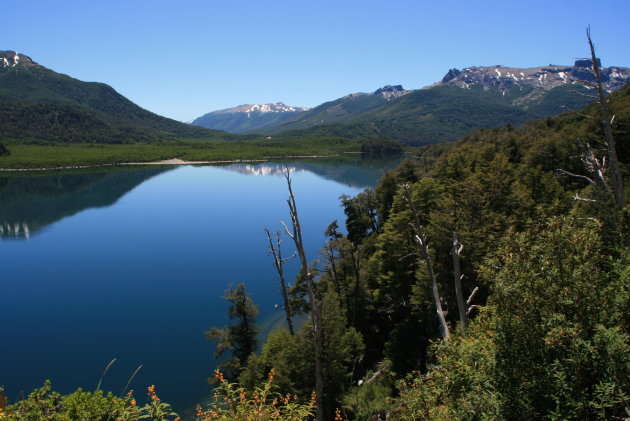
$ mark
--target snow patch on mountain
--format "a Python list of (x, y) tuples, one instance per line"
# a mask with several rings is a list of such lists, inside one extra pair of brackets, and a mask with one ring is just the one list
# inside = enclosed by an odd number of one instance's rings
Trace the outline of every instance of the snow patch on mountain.
[[(572, 66), (553, 65), (530, 68), (514, 68), (497, 65), (485, 67), (471, 67), (460, 70), (451, 68), (442, 81), (428, 87), (428, 88), (438, 85), (453, 85), (468, 89), (472, 86), (482, 87), (484, 90), (495, 89), (505, 92), (515, 87), (530, 86), (547, 91), (562, 85), (569, 84), (581, 85), (588, 87), (595, 80), (591, 70), (593, 63), (589, 60), (579, 60)], [(630, 81), (630, 68), (616, 67), (600, 67), (604, 89), (610, 92), (619, 89), (626, 83)]]
[(307, 111), (309, 108), (301, 107), (296, 107), (288, 106), (281, 102), (276, 103), (262, 104), (246, 104), (231, 108), (215, 111), (210, 114), (242, 113), (275, 113), (294, 112), (298, 112)]
[(19, 53), (15, 51), (0, 51), (0, 68), (5, 69), (9, 68), (22, 67), (41, 67), (33, 61), (27, 56)]

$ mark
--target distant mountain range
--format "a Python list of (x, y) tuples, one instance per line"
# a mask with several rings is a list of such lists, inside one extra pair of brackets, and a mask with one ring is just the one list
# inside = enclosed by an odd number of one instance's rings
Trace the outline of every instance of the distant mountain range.
[[(84, 82), (43, 67), (25, 55), (10, 51), (0, 51), (0, 140), (49, 141), (103, 143), (136, 143), (188, 138), (219, 139), (253, 139), (256, 134), (280, 139), (334, 137), (361, 139), (389, 138), (413, 145), (419, 145), (454, 140), (476, 129), (523, 123), (527, 120), (555, 115), (571, 109), (579, 109), (593, 101), (591, 60), (577, 60), (573, 66), (552, 65), (525, 69), (499, 66), (477, 67), (449, 70), (441, 81), (422, 89), (408, 90), (399, 85), (389, 85), (370, 93), (354, 93), (310, 109), (280, 104), (250, 104), (206, 114), (187, 125), (146, 111), (103, 83)], [(614, 92), (630, 80), (630, 69), (623, 67), (601, 68), (605, 89)], [(249, 133), (246, 137), (225, 132)]]
[(124, 143), (147, 142), (178, 138), (229, 138), (235, 136), (229, 134), (189, 125), (157, 115), (141, 108), (105, 84), (92, 82), (83, 82), (66, 75), (57, 73), (40, 65), (27, 56), (13, 51), (0, 51), (0, 139), (23, 139), (70, 142), (107, 143)]
[(247, 104), (232, 108), (211, 112), (193, 120), (190, 124), (203, 127), (235, 133), (241, 133), (260, 129), (280, 124), (284, 121), (298, 114), (308, 110), (308, 108), (288, 106), (281, 102), (270, 104)]
[[(550, 65), (532, 68), (515, 68), (499, 66), (472, 67), (461, 70), (451, 68), (441, 81), (419, 90), (406, 90), (399, 86), (387, 86), (370, 93), (353, 94), (325, 103), (280, 122), (250, 129), (258, 133), (284, 137), (324, 137), (337, 136), (355, 138), (385, 137), (417, 145), (454, 140), (475, 129), (496, 127), (507, 123), (520, 124), (528, 120), (556, 115), (571, 109), (580, 109), (593, 101), (591, 86), (594, 78), (589, 71), (592, 64), (590, 60), (577, 60), (573, 66)], [(609, 67), (601, 69), (605, 88), (610, 92), (619, 89), (630, 80), (630, 69), (623, 67)]]
[[(302, 107), (287, 107), (283, 103), (269, 104), (250, 104), (212, 112), (193, 120), (191, 124), (213, 129), (222, 130), (234, 133), (256, 132), (261, 133), (276, 133), (283, 130), (288, 123), (289, 130), (297, 128), (308, 128), (321, 124), (326, 124), (339, 118), (353, 114), (359, 114), (365, 110), (385, 104), (390, 100), (412, 92), (398, 86), (385, 86), (372, 93), (359, 93), (351, 94), (337, 100), (325, 103), (310, 111), (306, 118), (301, 115), (310, 109)], [(297, 127), (292, 122), (297, 121)]]

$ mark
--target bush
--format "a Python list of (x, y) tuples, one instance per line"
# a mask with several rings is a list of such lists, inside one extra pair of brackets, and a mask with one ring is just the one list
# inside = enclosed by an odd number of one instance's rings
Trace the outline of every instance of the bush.
[(262, 387), (256, 388), (251, 393), (233, 383), (229, 383), (220, 371), (215, 370), (215, 379), (218, 383), (213, 400), (208, 409), (204, 410), (198, 405), (197, 412), (197, 421), (204, 421), (216, 420), (225, 421), (265, 421), (269, 420), (298, 421), (311, 419), (315, 405), (315, 398), (314, 393), (309, 402), (305, 404), (299, 403), (296, 398), (288, 394), (282, 395), (273, 391), (274, 370), (270, 371), (268, 379)]
[(52, 390), (51, 381), (46, 381), (43, 387), (36, 389), (25, 399), (7, 407), (6, 412), (0, 411), (0, 419), (11, 421), (73, 421), (78, 420), (101, 421), (136, 421), (144, 419), (158, 421), (179, 420), (178, 415), (170, 410), (170, 405), (160, 401), (154, 390), (154, 386), (149, 387), (149, 402), (144, 406), (137, 406), (131, 392), (123, 397), (117, 397), (110, 392), (106, 394), (100, 389), (93, 392), (86, 392), (80, 389), (71, 394), (63, 396)]

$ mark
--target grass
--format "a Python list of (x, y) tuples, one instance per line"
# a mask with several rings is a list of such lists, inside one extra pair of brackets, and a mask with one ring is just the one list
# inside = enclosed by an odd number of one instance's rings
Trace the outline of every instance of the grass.
[(361, 149), (359, 141), (339, 138), (324, 138), (318, 139), (231, 141), (186, 139), (155, 144), (135, 144), (129, 145), (9, 141), (4, 143), (12, 155), (0, 157), (0, 169), (15, 169), (20, 168), (29, 169), (108, 165), (129, 162), (148, 162), (176, 158), (193, 161), (215, 161), (267, 159), (271, 157), (287, 157), (299, 155), (332, 155), (350, 152), (357, 152)]

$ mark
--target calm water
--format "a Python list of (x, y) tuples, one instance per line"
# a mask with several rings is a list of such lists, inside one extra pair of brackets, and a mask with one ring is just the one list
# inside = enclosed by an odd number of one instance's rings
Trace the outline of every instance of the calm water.
[[(0, 178), (0, 257), (2, 264), (0, 279), (0, 385), (4, 385), (11, 400), (51, 379), (55, 389), (68, 394), (79, 386), (93, 391), (107, 363), (117, 357), (101, 387), (119, 394), (135, 368), (143, 366), (132, 385), (141, 399), (148, 385), (155, 384), (160, 397), (183, 412), (210, 394), (206, 381), (214, 367), (213, 346), (202, 333), (210, 327), (226, 325), (227, 304), (220, 298), (230, 283), (244, 282), (260, 310), (259, 323), (267, 323), (281, 315), (273, 306), (280, 301), (275, 274), (267, 250), (263, 227), (281, 230), (280, 220), (288, 221), (286, 184), (279, 164), (243, 165), (194, 167), (188, 166), (67, 175)], [(333, 220), (345, 221), (338, 197), (343, 194), (354, 195), (376, 182), (383, 167), (310, 162), (290, 164), (309, 259), (315, 259), (324, 239), (323, 232)], [(294, 250), (287, 237), (284, 243), (286, 256)], [(286, 269), (295, 275), (297, 261)]]

